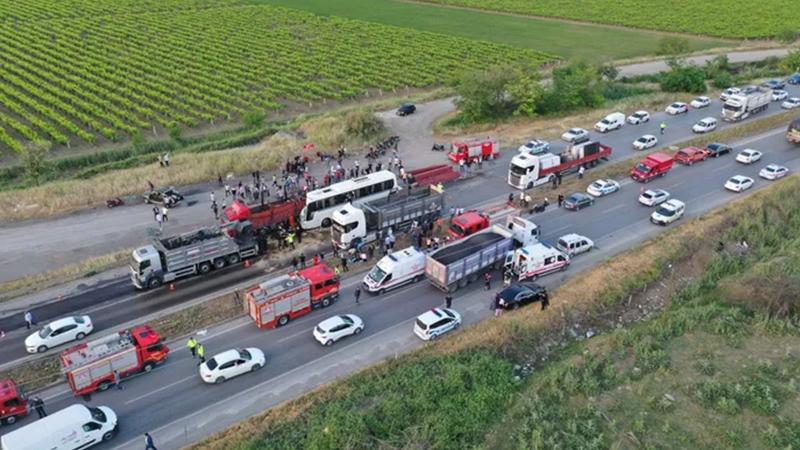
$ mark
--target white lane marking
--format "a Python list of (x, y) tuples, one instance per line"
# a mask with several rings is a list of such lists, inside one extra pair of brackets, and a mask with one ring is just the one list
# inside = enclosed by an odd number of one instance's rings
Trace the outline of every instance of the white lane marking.
[(172, 383), (163, 386), (159, 388), (154, 390), (138, 396), (138, 397), (131, 400), (126, 401), (124, 405), (128, 405), (138, 401), (156, 394), (165, 390), (169, 389), (174, 386), (178, 385), (194, 378), (197, 376), (189, 376)]
[(606, 214), (625, 207), (628, 204), (624, 203), (621, 203), (613, 207), (607, 209), (601, 214)]

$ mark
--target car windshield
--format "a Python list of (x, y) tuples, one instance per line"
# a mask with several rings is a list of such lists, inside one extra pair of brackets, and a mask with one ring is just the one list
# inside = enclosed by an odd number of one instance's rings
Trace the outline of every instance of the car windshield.
[(671, 105), (674, 108), (678, 108), (682, 107), (682, 105), (677, 103), (675, 103)]
[(214, 358), (212, 358), (206, 362), (206, 365), (209, 370), (213, 370), (217, 368), (219, 364), (218, 363)]
[(368, 277), (376, 283), (378, 283), (382, 282), (386, 275), (386, 272), (382, 270), (379, 266), (375, 265), (369, 273)]
[(595, 189), (597, 190), (601, 190), (605, 187), (604, 183), (598, 181), (594, 181), (591, 186)]
[(462, 227), (457, 224), (452, 224), (450, 228), (450, 230), (454, 232), (456, 235), (463, 236), (467, 233), (465, 231)]
[(95, 407), (88, 407), (88, 408), (93, 419), (104, 424), (107, 420), (106, 414), (99, 408)]
[(41, 329), (38, 334), (42, 338), (44, 338), (48, 336), (52, 333), (52, 330), (50, 326), (48, 325)]
[(582, 130), (578, 129), (571, 129), (570, 128), (569, 133), (573, 135), (577, 135), (582, 134)]
[(352, 319), (349, 317), (344, 315), (340, 315), (342, 316), (339, 316), (342, 321), (349, 325), (351, 325), (354, 323)]
[(674, 215), (676, 211), (673, 209), (669, 208), (665, 206), (660, 206), (662, 207), (657, 208), (656, 212), (661, 216), (670, 217)]
[(454, 314), (448, 310), (446, 309), (442, 309), (442, 310), (445, 314), (451, 318), (455, 318)]
[(649, 140), (648, 139), (644, 137), (641, 137), (637, 139), (637, 142), (645, 143)]
[(418, 319), (416, 321), (417, 328), (418, 327), (422, 330), (427, 330), (428, 328), (427, 326), (422, 320)]
[(636, 171), (640, 172), (641, 173), (648, 173), (650, 172), (650, 168), (644, 164), (642, 163), (640, 163), (636, 165)]
[(573, 203), (578, 203), (581, 199), (581, 197), (576, 195), (571, 195), (567, 200), (568, 202)]
[(238, 352), (241, 359), (248, 360), (252, 359), (252, 357), (251, 353), (244, 349), (239, 349)]

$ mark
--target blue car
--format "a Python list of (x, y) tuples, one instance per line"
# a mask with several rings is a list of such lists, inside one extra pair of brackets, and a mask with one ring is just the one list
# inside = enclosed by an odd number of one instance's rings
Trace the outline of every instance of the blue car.
[(797, 73), (787, 78), (786, 82), (792, 85), (796, 85), (800, 84), (800, 73)]
[(524, 144), (519, 147), (518, 150), (521, 153), (527, 153), (533, 155), (541, 154), (550, 150), (550, 143), (546, 141), (542, 140), (532, 140)]

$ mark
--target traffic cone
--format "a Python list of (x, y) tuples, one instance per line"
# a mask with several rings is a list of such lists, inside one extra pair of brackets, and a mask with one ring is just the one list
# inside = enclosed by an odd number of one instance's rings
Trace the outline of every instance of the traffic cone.
[(176, 289), (176, 287), (174, 283), (170, 283), (169, 288), (170, 291), (175, 291)]
[(247, 268), (251, 266), (251, 263), (249, 259), (245, 260), (245, 262), (244, 267)]

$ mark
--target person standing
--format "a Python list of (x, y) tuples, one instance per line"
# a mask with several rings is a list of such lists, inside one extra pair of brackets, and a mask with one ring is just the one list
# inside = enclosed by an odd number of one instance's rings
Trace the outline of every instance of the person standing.
[(32, 405), (36, 411), (40, 419), (46, 417), (47, 415), (46, 411), (44, 409), (44, 402), (41, 398), (37, 396), (38, 397), (34, 397), (32, 401)]
[(117, 369), (113, 371), (114, 383), (119, 391), (124, 389), (124, 388), (121, 384), (121, 378), (119, 373)]
[(665, 122), (662, 122), (660, 125), (660, 134), (663, 135), (664, 135), (666, 128), (667, 127)]
[(320, 262), (320, 258), (318, 254), (315, 254), (312, 259), (312, 265), (315, 266), (319, 264)]
[(215, 200), (215, 195), (214, 191), (211, 191), (210, 194), (210, 199), (211, 203), (215, 203), (216, 199)]
[(360, 286), (356, 286), (354, 293), (355, 300), (355, 304), (360, 305), (360, 299), (361, 291)]
[(27, 329), (31, 329), (31, 327), (35, 325), (35, 323), (33, 315), (31, 311), (27, 310), (24, 314), (24, 319), (26, 323), (26, 327)]
[(188, 340), (186, 345), (189, 350), (191, 354), (193, 359), (196, 357), (197, 347), (198, 343), (194, 336), (191, 336)]
[(583, 165), (582, 165), (579, 167), (578, 174), (579, 179), (582, 179), (584, 175), (585, 171), (585, 169)]
[(158, 223), (160, 232), (161, 231), (163, 231), (163, 217), (161, 213), (157, 211), (156, 216), (156, 222)]
[(196, 349), (197, 355), (200, 361), (197, 365), (203, 364), (205, 361), (205, 350), (204, 346), (200, 343), (198, 343)]
[(559, 209), (560, 208), (561, 208), (563, 203), (565, 199), (564, 195), (563, 194), (559, 194), (557, 200)]
[(298, 267), (298, 260), (296, 256), (292, 258), (292, 266), (294, 271), (297, 271)]
[(167, 151), (164, 155), (163, 159), (165, 167), (169, 167), (170, 163), (170, 153), (168, 152)]
[(445, 304), (446, 308), (450, 309), (452, 306), (452, 296), (448, 293), (445, 297)]
[(500, 304), (500, 298), (497, 294), (494, 298), (493, 302), (494, 316), (498, 317), (502, 314), (503, 310)]
[(300, 267), (302, 268), (306, 268), (306, 257), (304, 253), (302, 253), (299, 255), (299, 259)]
[(149, 435), (150, 434), (146, 432), (144, 433), (145, 445), (146, 445), (145, 450), (157, 450), (157, 448), (155, 447), (153, 438)]
[(214, 200), (211, 205), (212, 212), (214, 213), (215, 220), (218, 220), (219, 218), (219, 208), (216, 202)]
[(347, 272), (349, 271), (347, 263), (347, 255), (345, 254), (340, 258), (341, 260), (341, 264), (343, 272)]
[(491, 273), (487, 272), (484, 275), (485, 287), (487, 291), (491, 289), (491, 281), (492, 277)]
[(542, 311), (546, 310), (549, 305), (549, 296), (547, 292), (546, 291), (542, 293), (541, 304), (541, 309)]
[(162, 219), (163, 222), (168, 222), (168, 209), (165, 203), (165, 205), (161, 207), (161, 211)]

